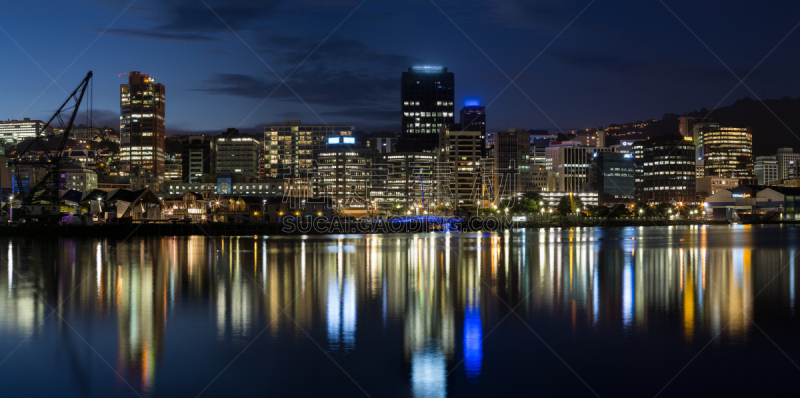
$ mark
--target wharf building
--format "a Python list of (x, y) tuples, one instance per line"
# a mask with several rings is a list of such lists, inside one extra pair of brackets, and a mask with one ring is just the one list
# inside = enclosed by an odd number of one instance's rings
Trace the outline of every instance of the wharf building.
[(218, 173), (201, 176), (198, 180), (193, 182), (183, 181), (165, 181), (163, 192), (170, 195), (182, 195), (186, 193), (201, 193), (211, 195), (265, 196), (281, 196), (287, 188), (286, 181), (282, 179), (256, 179), (249, 175), (237, 173)]
[(696, 191), (698, 198), (703, 199), (716, 193), (722, 190), (728, 189), (729, 190), (734, 188), (740, 185), (740, 179), (734, 178), (706, 176), (708, 177), (700, 177), (696, 179)]

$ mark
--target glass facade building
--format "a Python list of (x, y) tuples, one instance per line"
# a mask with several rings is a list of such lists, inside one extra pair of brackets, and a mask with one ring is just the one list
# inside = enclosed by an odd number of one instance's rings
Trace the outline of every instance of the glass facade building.
[(635, 168), (633, 154), (629, 153), (601, 152), (596, 152), (593, 156), (590, 164), (589, 175), (589, 181), (591, 184), (591, 191), (597, 191), (599, 204), (604, 205), (622, 203), (633, 201), (635, 193)]
[(696, 186), (695, 147), (691, 137), (685, 137), (677, 134), (636, 142), (633, 146), (635, 168), (636, 202), (653, 204), (660, 203), (696, 203)]

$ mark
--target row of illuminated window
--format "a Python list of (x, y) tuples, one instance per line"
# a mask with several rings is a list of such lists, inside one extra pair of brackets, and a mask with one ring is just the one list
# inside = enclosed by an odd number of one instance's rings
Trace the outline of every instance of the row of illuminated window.
[(689, 189), (685, 186), (659, 186), (657, 187), (646, 187), (645, 186), (644, 191), (649, 191), (668, 190), (684, 190)]
[(453, 117), (455, 113), (451, 112), (404, 112), (404, 116), (411, 117)]

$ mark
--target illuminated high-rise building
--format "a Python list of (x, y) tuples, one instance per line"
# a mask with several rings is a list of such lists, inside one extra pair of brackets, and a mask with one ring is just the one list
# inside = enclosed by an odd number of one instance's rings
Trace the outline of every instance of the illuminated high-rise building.
[(480, 156), (484, 158), (488, 156), (485, 137), (486, 135), (486, 121), (485, 106), (480, 105), (480, 101), (476, 100), (466, 100), (460, 111), (460, 123), (462, 131), (479, 131), (482, 139), (480, 146)]
[(329, 143), (333, 145), (344, 144), (356, 144), (353, 135), (354, 126), (336, 125), (303, 125), (300, 120), (285, 120), (284, 125), (264, 125), (264, 133), (265, 175), (270, 177), (293, 178), (307, 177), (308, 173), (313, 170), (314, 151), (327, 149)]
[(695, 147), (690, 137), (679, 134), (670, 134), (663, 136), (634, 143), (633, 147), (635, 170), (635, 202), (652, 204), (659, 203), (692, 203), (696, 201), (696, 171), (694, 159), (695, 153)]
[(401, 86), (401, 135), (398, 145), (398, 151), (421, 151), (432, 152), (437, 147), (441, 128), (454, 124), (454, 72), (448, 72), (446, 67), (429, 66), (412, 67), (402, 73)]
[(752, 149), (752, 134), (749, 127), (740, 127), (722, 126), (718, 123), (711, 122), (693, 124), (693, 141), (695, 145), (696, 159), (698, 166), (702, 163), (702, 168), (697, 168), (697, 177), (704, 177), (755, 178), (754, 169), (754, 159)]
[(489, 197), (490, 187), (488, 187), (491, 176), (491, 170), (486, 174), (486, 159), (482, 156), (481, 151), (485, 142), (485, 133), (479, 130), (473, 131), (462, 131), (463, 127), (460, 123), (444, 129), (440, 137), (440, 152), (439, 162), (447, 167), (446, 173), (441, 173), (439, 184), (446, 190), (446, 199), (453, 207), (472, 206), (479, 206)]
[(163, 182), (164, 176), (165, 150), (165, 88), (163, 84), (155, 83), (155, 79), (149, 75), (134, 71), (129, 73), (129, 83), (120, 85), (120, 159), (123, 173), (131, 175), (137, 172), (145, 171), (151, 173), (159, 182)]

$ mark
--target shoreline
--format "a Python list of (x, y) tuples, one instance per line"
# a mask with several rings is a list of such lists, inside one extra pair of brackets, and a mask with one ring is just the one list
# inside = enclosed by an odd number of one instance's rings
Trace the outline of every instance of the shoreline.
[[(111, 223), (92, 225), (46, 225), (38, 224), (0, 225), (0, 236), (71, 237), (107, 237), (124, 238), (130, 236), (208, 236), (301, 235), (407, 233), (444, 232), (441, 225), (433, 223), (370, 223), (345, 221), (340, 223), (311, 223), (294, 225), (274, 223), (168, 223), (158, 222), (136, 223)], [(731, 225), (729, 221), (709, 220), (629, 220), (607, 219), (599, 221), (577, 220), (561, 220), (557, 222), (506, 222), (496, 219), (473, 219), (458, 223), (454, 223), (449, 231), (453, 233), (483, 231), (496, 231), (520, 228), (562, 228), (585, 227), (639, 227), (705, 225)], [(781, 222), (749, 223), (759, 225), (800, 225), (798, 221)]]

